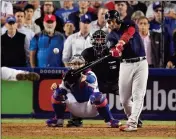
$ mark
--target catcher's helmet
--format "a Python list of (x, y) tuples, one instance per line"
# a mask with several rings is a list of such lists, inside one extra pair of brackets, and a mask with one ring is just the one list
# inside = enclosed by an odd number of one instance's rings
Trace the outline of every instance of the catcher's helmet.
[(95, 49), (96, 54), (100, 56), (105, 49), (107, 48), (106, 43), (106, 39), (107, 33), (106, 33), (102, 30), (98, 30), (94, 32), (91, 37), (91, 43), (93, 47), (94, 51)]
[(123, 23), (122, 22), (121, 18), (120, 20), (120, 15), (118, 11), (114, 10), (112, 10), (108, 11), (105, 15), (105, 20), (111, 20), (116, 19), (116, 23), (119, 24)]
[(78, 54), (77, 54), (73, 56), (72, 57), (69, 61), (69, 63), (76, 63), (85, 64), (85, 60), (82, 55)]
[(85, 59), (83, 58), (84, 57), (79, 54), (77, 54), (73, 56), (72, 57), (69, 61), (68, 63), (70, 68), (73, 70), (75, 70), (85, 65)]

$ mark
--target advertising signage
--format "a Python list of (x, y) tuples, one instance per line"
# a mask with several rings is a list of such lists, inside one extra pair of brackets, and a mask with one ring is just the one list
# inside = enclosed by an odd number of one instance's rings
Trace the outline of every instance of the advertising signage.
[[(149, 75), (147, 87), (146, 91), (146, 95), (144, 101), (144, 105), (142, 114), (145, 119), (156, 119), (175, 120), (176, 115), (175, 110), (176, 112), (176, 70), (172, 71), (172, 75), (169, 70), (163, 69), (164, 71), (159, 70), (161, 71), (154, 70), (150, 70)], [(53, 110), (51, 104), (51, 98), (52, 92), (50, 89), (51, 84), (55, 82), (60, 83), (61, 83), (62, 79), (62, 73), (63, 73), (65, 69), (59, 69), (55, 70), (51, 69), (45, 69), (41, 70), (35, 71), (40, 73), (41, 77), (40, 81), (36, 83), (34, 83), (34, 102), (33, 104), (35, 113), (44, 113), (42, 114), (51, 113)], [(123, 115), (124, 113), (123, 108), (119, 100), (119, 95), (117, 95), (109, 93), (110, 94), (105, 94), (107, 97), (109, 102), (109, 106), (114, 116)]]

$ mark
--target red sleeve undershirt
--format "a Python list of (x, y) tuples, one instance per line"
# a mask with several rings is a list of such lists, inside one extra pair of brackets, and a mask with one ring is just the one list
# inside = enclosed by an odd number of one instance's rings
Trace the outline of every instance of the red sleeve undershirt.
[(123, 34), (120, 39), (121, 40), (122, 40), (126, 43), (128, 43), (129, 39), (133, 36), (135, 32), (135, 28), (131, 26), (123, 33)]

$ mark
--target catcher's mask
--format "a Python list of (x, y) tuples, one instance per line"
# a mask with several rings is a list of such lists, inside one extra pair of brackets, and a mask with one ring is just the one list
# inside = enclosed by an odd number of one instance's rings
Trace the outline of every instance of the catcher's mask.
[(78, 54), (77, 54), (73, 56), (68, 63), (70, 68), (74, 70), (78, 69), (84, 66), (85, 64), (85, 59), (83, 58), (84, 57)]
[(104, 50), (107, 48), (106, 43), (106, 39), (107, 33), (106, 33), (102, 30), (98, 30), (94, 32), (91, 37), (91, 41), (93, 48), (98, 56), (101, 56)]

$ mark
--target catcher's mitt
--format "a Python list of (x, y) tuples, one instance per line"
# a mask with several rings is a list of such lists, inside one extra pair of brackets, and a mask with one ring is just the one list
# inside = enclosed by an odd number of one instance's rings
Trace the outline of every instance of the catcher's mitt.
[(63, 79), (65, 87), (69, 88), (70, 89), (80, 80), (81, 74), (74, 75), (73, 72), (75, 70), (70, 69), (72, 70), (67, 71), (64, 76)]

